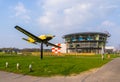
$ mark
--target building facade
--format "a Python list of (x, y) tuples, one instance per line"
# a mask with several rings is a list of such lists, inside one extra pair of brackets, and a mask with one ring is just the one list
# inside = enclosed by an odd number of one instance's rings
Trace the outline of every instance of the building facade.
[(76, 33), (64, 35), (63, 38), (65, 39), (66, 49), (67, 53), (73, 53), (71, 52), (75, 53), (73, 52), (77, 53), (75, 52), (80, 53), (97, 53), (95, 54), (101, 53), (102, 48), (106, 48), (105, 47), (107, 40), (107, 38), (111, 36), (107, 33), (95, 32), (83, 32), (81, 33)]

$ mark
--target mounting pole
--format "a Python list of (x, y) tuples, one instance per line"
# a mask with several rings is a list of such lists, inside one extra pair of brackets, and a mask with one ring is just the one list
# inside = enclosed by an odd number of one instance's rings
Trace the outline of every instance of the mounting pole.
[(43, 59), (43, 42), (41, 42), (41, 53), (40, 56), (41, 54), (41, 59)]

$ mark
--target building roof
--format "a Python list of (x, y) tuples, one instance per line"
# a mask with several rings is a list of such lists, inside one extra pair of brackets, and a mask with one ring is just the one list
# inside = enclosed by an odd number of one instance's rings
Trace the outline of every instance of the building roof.
[(100, 32), (82, 32), (78, 33), (73, 33), (64, 35), (63, 38), (70, 36), (79, 35), (86, 35), (91, 34), (89, 35), (94, 34), (98, 34), (105, 35), (109, 37), (110, 37), (110, 35), (107, 31), (106, 33)]

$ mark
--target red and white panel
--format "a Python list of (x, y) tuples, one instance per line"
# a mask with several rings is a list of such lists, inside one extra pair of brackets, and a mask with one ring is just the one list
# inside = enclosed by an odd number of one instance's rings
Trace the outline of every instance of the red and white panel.
[[(61, 53), (61, 48), (52, 47), (52, 52), (55, 53)], [(57, 44), (55, 45), (61, 46), (60, 42), (59, 44)]]

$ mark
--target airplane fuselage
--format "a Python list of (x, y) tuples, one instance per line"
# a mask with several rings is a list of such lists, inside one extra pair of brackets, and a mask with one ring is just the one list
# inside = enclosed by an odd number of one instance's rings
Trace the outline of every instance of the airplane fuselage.
[[(45, 42), (46, 40), (46, 42), (50, 40), (54, 37), (56, 36), (53, 35), (41, 35), (37, 37), (39, 38)], [(28, 42), (33, 43), (37, 42), (33, 39), (29, 37), (28, 40)]]

